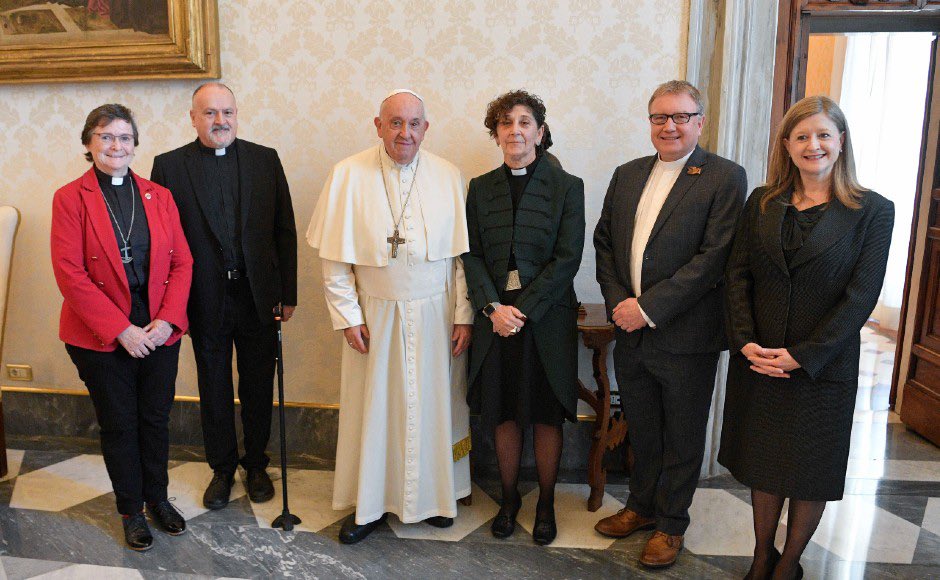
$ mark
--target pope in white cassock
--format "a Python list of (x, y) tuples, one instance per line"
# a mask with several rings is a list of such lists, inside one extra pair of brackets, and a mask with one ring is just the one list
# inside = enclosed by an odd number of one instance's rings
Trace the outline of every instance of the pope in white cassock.
[(339, 424), (333, 502), (336, 511), (356, 505), (356, 512), (343, 523), (339, 538), (342, 543), (357, 543), (381, 524), (387, 513), (394, 513), (405, 523), (424, 522), (439, 527), (449, 527), (457, 513), (456, 500), (470, 495), (468, 408), (466, 402), (466, 355), (473, 316), (459, 254), (468, 251), (464, 186), (460, 172), (452, 163), (419, 148), (428, 126), (423, 100), (411, 90), (395, 90), (382, 103), (374, 123), (382, 143), (336, 163), (319, 198), (306, 238), (320, 252), (327, 301), (334, 329), (343, 331), (348, 348), (343, 348)]

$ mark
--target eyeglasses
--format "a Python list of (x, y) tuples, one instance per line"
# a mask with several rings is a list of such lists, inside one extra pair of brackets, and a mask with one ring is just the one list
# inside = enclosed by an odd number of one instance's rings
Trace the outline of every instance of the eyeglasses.
[(107, 133), (92, 133), (100, 139), (103, 144), (110, 146), (116, 140), (122, 145), (126, 146), (134, 144), (134, 136), (130, 134), (115, 135)]
[(677, 125), (689, 123), (692, 117), (703, 114), (699, 112), (691, 113), (680, 112), (682, 113), (675, 113), (670, 115), (664, 114), (655, 114), (649, 115), (649, 121), (655, 125), (664, 125), (669, 118)]

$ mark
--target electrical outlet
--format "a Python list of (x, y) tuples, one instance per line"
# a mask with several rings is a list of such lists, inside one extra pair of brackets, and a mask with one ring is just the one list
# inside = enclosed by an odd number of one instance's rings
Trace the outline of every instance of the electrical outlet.
[(32, 381), (32, 369), (30, 365), (16, 364), (6, 364), (8, 379), (15, 381)]

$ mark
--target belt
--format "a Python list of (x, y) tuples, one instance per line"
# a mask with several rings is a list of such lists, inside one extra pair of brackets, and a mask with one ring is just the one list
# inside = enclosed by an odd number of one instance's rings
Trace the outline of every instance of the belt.
[(229, 270), (225, 271), (225, 278), (232, 281), (241, 279), (245, 277), (245, 272), (235, 269), (233, 270)]

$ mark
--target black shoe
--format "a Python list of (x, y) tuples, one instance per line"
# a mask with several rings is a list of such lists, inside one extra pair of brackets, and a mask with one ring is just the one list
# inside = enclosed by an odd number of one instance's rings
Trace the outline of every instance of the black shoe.
[(123, 516), (122, 521), (124, 532), (125, 542), (130, 549), (137, 551), (145, 551), (152, 548), (153, 538), (145, 517), (142, 512), (127, 516)]
[(553, 504), (544, 504), (540, 501), (537, 506), (535, 522), (532, 535), (535, 542), (540, 545), (545, 545), (549, 544), (555, 539), (557, 532)]
[(257, 503), (266, 502), (273, 498), (274, 494), (274, 488), (271, 480), (264, 468), (253, 468), (247, 470), (246, 485), (249, 498), (252, 502)]
[(223, 509), (229, 502), (230, 492), (234, 479), (234, 473), (227, 473), (219, 471), (215, 471), (212, 479), (203, 496), (203, 503), (205, 507), (211, 510)]
[(448, 528), (452, 526), (454, 522), (454, 518), (439, 516), (434, 516), (424, 520), (424, 522), (434, 527), (439, 528)]
[(355, 513), (353, 513), (343, 522), (341, 530), (338, 537), (340, 542), (344, 544), (353, 544), (359, 542), (365, 538), (386, 520), (388, 514), (383, 514), (380, 518), (366, 524), (360, 525), (356, 524), (355, 519)]
[(514, 532), (516, 525), (516, 518), (522, 502), (518, 491), (515, 495), (515, 501), (504, 501), (496, 517), (491, 525), (491, 532), (494, 537), (502, 539), (511, 536)]
[(183, 534), (186, 530), (186, 523), (183, 517), (171, 503), (168, 499), (152, 505), (148, 503), (147, 508), (152, 518), (164, 532), (170, 535), (177, 536)]

